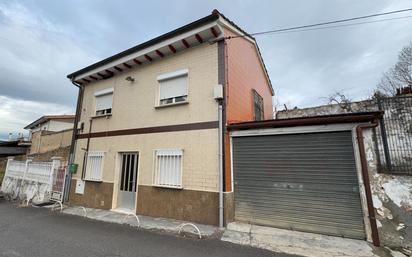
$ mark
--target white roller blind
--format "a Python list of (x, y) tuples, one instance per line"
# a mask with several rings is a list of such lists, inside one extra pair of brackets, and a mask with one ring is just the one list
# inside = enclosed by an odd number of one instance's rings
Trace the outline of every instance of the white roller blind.
[(187, 95), (187, 75), (171, 78), (164, 80), (159, 81), (160, 85), (160, 100), (176, 97)]
[(101, 110), (109, 109), (112, 108), (112, 103), (113, 93), (109, 93), (104, 95), (96, 96), (96, 111)]

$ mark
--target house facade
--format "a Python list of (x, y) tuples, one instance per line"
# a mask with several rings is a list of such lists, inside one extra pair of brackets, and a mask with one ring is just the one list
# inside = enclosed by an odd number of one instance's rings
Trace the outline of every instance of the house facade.
[(23, 128), (29, 130), (30, 134), (29, 133), (29, 138), (31, 138), (33, 133), (40, 131), (58, 132), (61, 131), (74, 128), (73, 127), (74, 118), (74, 115), (45, 115), (36, 120), (25, 127)]
[(45, 115), (26, 126), (25, 129), (29, 130), (29, 138), (31, 143), (30, 148), (27, 154), (36, 161), (49, 161), (51, 157), (57, 156), (62, 157), (64, 162), (68, 160), (70, 147), (72, 140), (75, 115)]
[(246, 121), (271, 119), (273, 115), (272, 103), (273, 89), (255, 40), (216, 10), (210, 15), (68, 75), (73, 84), (80, 88), (75, 122), (77, 128), (70, 161), (78, 165), (77, 172), (72, 175), (68, 197), (70, 204), (122, 211), (157, 217), (164, 217), (217, 225), (224, 216), (226, 223), (234, 218), (233, 193), (231, 185), (230, 141), (226, 126), (229, 121)]

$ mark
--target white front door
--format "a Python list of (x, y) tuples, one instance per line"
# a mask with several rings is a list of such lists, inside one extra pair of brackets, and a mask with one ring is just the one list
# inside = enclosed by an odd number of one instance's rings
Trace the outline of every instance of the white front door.
[(121, 167), (119, 188), (118, 201), (118, 209), (123, 209), (133, 211), (135, 210), (137, 183), (138, 167), (139, 157), (138, 153), (121, 153)]

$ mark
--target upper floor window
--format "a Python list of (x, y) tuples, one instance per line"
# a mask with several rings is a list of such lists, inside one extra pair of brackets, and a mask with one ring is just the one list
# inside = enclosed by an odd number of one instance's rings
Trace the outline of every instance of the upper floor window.
[(186, 68), (185, 70), (181, 70), (161, 75), (157, 77), (159, 84), (159, 105), (165, 105), (185, 102), (187, 101), (188, 91), (188, 71)]
[(107, 89), (101, 90), (94, 93), (96, 106), (95, 107), (95, 114), (96, 116), (109, 115), (112, 113), (112, 108), (113, 92), (113, 88), (109, 88)]
[(263, 99), (254, 89), (253, 92), (254, 112), (254, 120), (259, 121), (264, 119), (264, 110)]

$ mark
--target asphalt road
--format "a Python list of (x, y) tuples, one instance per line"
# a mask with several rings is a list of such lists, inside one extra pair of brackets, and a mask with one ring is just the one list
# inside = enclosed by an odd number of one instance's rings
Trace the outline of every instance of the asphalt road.
[(143, 257), (185, 256), (190, 257), (215, 256), (234, 257), (250, 256), (263, 257), (269, 256), (284, 257), (289, 257), (293, 255), (274, 253), (264, 250), (223, 242), (218, 239), (206, 239), (200, 240), (181, 237), (174, 235), (136, 229), (128, 226), (94, 221), (75, 216), (54, 213), (44, 208), (24, 207), (18, 207), (0, 198), (0, 257), (28, 256), (33, 257), (84, 256), (91, 257), (95, 256), (108, 257), (132, 256)]

